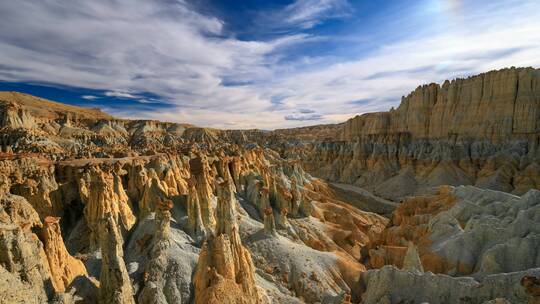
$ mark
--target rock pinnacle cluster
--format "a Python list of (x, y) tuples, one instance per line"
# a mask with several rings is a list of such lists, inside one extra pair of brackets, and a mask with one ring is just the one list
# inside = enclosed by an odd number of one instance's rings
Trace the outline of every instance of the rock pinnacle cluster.
[(94, 109), (67, 105), (17, 92), (0, 92), (0, 304), (23, 303), (185, 304), (356, 303), (540, 303), (540, 70), (529, 68), (510, 68), (437, 84), (422, 85), (402, 99), (400, 105), (387, 112), (361, 114), (340, 124), (276, 130), (219, 130), (159, 121), (121, 119)]

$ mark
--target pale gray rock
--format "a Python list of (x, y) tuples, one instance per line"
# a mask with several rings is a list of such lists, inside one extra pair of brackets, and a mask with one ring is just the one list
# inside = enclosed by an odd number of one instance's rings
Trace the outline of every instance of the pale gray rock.
[[(134, 282), (135, 293), (139, 294), (139, 303), (190, 303), (192, 296), (192, 276), (197, 264), (200, 249), (193, 245), (194, 241), (187, 233), (180, 229), (174, 220), (170, 222), (170, 231), (168, 240), (154, 240), (159, 224), (152, 212), (148, 217), (139, 222), (131, 237), (126, 250), (126, 262), (130, 276)], [(159, 276), (150, 281), (145, 281), (145, 277), (152, 266)], [(161, 246), (157, 255), (151, 255), (155, 246)]]
[(30, 228), (41, 226), (38, 214), (23, 197), (3, 193), (0, 197), (0, 303), (45, 303), (54, 293), (47, 262), (44, 256), (42, 244)]
[(415, 244), (411, 242), (408, 242), (407, 250), (404, 259), (403, 264), (403, 268), (404, 270), (415, 271), (423, 272), (424, 270), (419, 255), (417, 248)]
[[(454, 189), (453, 193), (457, 198), (457, 202), (451, 209), (436, 216), (430, 221), (429, 228), (430, 238), (433, 242), (431, 246), (431, 251), (444, 258), (452, 265), (460, 265), (461, 269), (455, 268), (450, 270), (448, 274), (459, 275), (472, 275), (479, 278), (490, 274), (519, 271), (531, 268), (540, 267), (540, 205), (540, 190), (531, 190), (521, 197), (501, 192), (481, 189), (471, 186), (461, 186)], [(469, 273), (463, 273), (463, 267), (469, 269)]]
[(412, 272), (398, 269), (393, 266), (386, 266), (377, 270), (370, 270), (362, 274), (361, 282), (365, 288), (362, 298), (364, 304), (378, 303), (383, 299), (388, 298), (393, 303), (437, 303), (441, 304), (468, 303), (482, 303), (500, 298), (504, 298), (512, 303), (528, 303), (531, 297), (520, 284), (521, 278), (527, 275), (540, 276), (540, 268), (531, 269), (523, 271), (486, 276), (481, 282), (469, 277), (456, 278), (446, 275), (437, 275), (430, 272), (426, 273)]

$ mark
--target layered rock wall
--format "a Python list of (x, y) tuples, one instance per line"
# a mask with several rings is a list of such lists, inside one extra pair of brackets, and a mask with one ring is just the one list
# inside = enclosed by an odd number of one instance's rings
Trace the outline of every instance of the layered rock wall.
[(300, 159), (309, 173), (329, 180), (358, 185), (388, 199), (399, 200), (409, 195), (423, 192), (432, 187), (445, 184), (454, 185), (469, 184), (523, 195), (527, 190), (540, 188), (539, 174), (533, 172), (539, 168), (540, 152), (540, 70), (529, 68), (511, 68), (462, 79), (447, 81), (442, 85), (432, 84), (422, 86), (403, 99), (399, 107), (388, 112), (370, 113), (353, 118), (342, 124), (341, 141), (319, 140), (299, 143), (282, 141), (275, 145), (285, 156)]
[(432, 84), (421, 86), (407, 96), (402, 98), (401, 103), (397, 109), (388, 112), (372, 113), (358, 116), (347, 121), (344, 125), (342, 135), (342, 140), (351, 140), (372, 135), (385, 135), (405, 133), (410, 134), (412, 139), (426, 138), (431, 139), (444, 139), (460, 137), (498, 141), (521, 138), (529, 134), (538, 134), (540, 130), (540, 71), (531, 68), (521, 69), (510, 68), (498, 71), (494, 71), (463, 79), (458, 79), (451, 81), (445, 81), (442, 85)]

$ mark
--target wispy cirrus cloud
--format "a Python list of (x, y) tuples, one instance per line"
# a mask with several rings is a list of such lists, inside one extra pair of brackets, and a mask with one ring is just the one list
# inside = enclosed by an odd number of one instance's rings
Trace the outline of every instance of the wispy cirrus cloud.
[(287, 25), (291, 25), (306, 29), (311, 28), (324, 21), (327, 19), (347, 17), (347, 16), (351, 16), (353, 9), (351, 5), (345, 0), (297, 0), (280, 11), (274, 17)]
[[(287, 5), (257, 14), (262, 21), (272, 20), (267, 29), (276, 31), (274, 35), (242, 40), (224, 30), (225, 22), (184, 1), (102, 0), (89, 1), (75, 0), (60, 4), (48, 1), (19, 0), (2, 2), (0, 9), (0, 80), (36, 83), (43, 82), (97, 90), (103, 93), (81, 96), (87, 101), (99, 101), (103, 97), (116, 98), (125, 104), (132, 99), (138, 107), (110, 107), (116, 116), (159, 119), (223, 128), (280, 128), (304, 125), (314, 121), (318, 123), (334, 123), (363, 112), (385, 110), (398, 104), (401, 96), (423, 83), (432, 82), (509, 66), (540, 66), (540, 3), (533, 1), (478, 1), (456, 5), (442, 5), (446, 1), (424, 0), (411, 7), (401, 6), (390, 12), (373, 16), (368, 30), (354, 16), (365, 7), (342, 0), (297, 0)], [(316, 30), (335, 17), (348, 21), (338, 37)], [(329, 56), (323, 52), (329, 45), (344, 50)]]

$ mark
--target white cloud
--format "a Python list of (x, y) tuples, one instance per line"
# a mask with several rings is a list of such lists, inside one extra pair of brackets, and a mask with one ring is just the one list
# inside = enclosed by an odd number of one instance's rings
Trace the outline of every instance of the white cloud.
[(540, 57), (534, 54), (540, 54), (540, 3), (532, 2), (515, 2), (503, 7), (485, 7), (483, 12), (465, 13), (461, 15), (455, 24), (446, 25), (446, 31), (432, 31), (427, 35), (385, 45), (366, 56), (353, 60), (346, 60), (318, 69), (286, 75), (273, 82), (274, 86), (268, 88), (265, 94), (270, 95), (287, 92), (287, 96), (279, 101), (293, 109), (312, 108), (323, 115), (321, 122), (340, 122), (344, 118), (367, 112), (387, 110), (392, 106), (398, 106), (401, 95), (406, 95), (422, 83), (441, 82), (445, 80), (512, 66), (531, 66), (540, 67)]
[(310, 28), (320, 23), (325, 19), (348, 16), (352, 8), (346, 0), (297, 0), (288, 6), (278, 14), (286, 24), (299, 26), (303, 28)]
[(98, 98), (97, 96), (91, 95), (82, 95), (81, 98), (88, 100), (93, 100)]
[[(421, 33), (407, 32), (408, 40), (388, 41), (367, 53), (346, 59), (306, 56), (292, 62), (281, 62), (281, 57), (291, 47), (325, 38), (306, 34), (286, 34), (270, 41), (243, 41), (223, 33), (224, 23), (217, 18), (199, 13), (183, 1), (103, 0), (86, 1), (76, 0), (66, 2), (18, 0), (0, 3), (0, 79), (10, 81), (45, 82), (107, 91), (106, 96), (139, 99), (143, 104), (149, 101), (139, 95), (146, 92), (161, 96), (177, 108), (134, 113), (130, 108), (114, 111), (117, 116), (149, 118), (228, 128), (280, 128), (304, 125), (310, 121), (289, 118), (304, 118), (318, 114), (316, 124), (339, 122), (358, 113), (385, 110), (399, 103), (399, 97), (422, 84), (509, 66), (540, 66), (540, 3), (533, 1), (509, 1), (468, 11), (454, 12), (455, 7), (429, 7), (429, 14), (446, 13), (444, 30), (425, 28)], [(284, 24), (308, 29), (327, 18), (346, 15), (347, 2), (339, 0), (298, 0), (280, 12)], [(395, 14), (392, 22), (405, 22), (412, 16)], [(353, 35), (350, 43), (364, 43), (367, 39)]]
[(112, 97), (124, 98), (135, 99), (139, 98), (139, 96), (130, 93), (118, 91), (108, 91), (104, 93), (105, 96)]

